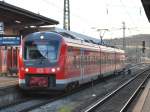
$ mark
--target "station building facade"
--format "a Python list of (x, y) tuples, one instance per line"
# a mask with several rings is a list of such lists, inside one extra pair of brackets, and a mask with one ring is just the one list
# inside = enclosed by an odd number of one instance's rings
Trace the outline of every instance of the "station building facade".
[[(8, 37), (8, 38), (15, 37), (20, 37), (21, 39), (26, 35), (33, 32), (38, 31), (40, 26), (51, 25), (56, 25), (60, 22), (57, 21), (43, 16), (29, 11), (15, 6), (2, 1), (0, 1), (0, 30), (4, 30), (0, 32), (0, 40), (2, 40), (1, 38)], [(0, 74), (3, 73), (17, 73), (18, 63), (18, 59), (19, 45), (10, 45), (12, 44), (6, 45), (0, 44)]]

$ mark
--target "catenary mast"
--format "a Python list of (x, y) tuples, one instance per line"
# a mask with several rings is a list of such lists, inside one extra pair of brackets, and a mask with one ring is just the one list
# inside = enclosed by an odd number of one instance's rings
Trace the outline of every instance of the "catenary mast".
[(64, 0), (64, 15), (63, 24), (63, 28), (66, 30), (70, 30), (70, 5), (69, 0)]

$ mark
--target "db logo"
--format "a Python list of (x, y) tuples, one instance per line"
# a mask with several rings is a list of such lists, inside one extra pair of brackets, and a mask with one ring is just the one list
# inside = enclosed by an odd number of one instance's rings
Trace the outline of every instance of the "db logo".
[(35, 72), (39, 73), (43, 73), (45, 71), (41, 68), (39, 68), (35, 70), (37, 71)]

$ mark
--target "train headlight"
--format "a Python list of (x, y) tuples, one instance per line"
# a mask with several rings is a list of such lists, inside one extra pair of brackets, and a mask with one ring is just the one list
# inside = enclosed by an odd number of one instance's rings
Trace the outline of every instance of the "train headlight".
[(44, 39), (44, 36), (42, 35), (41, 34), (40, 39)]
[(60, 67), (57, 67), (57, 71), (60, 71)]
[(28, 72), (30, 70), (27, 68), (25, 68), (25, 71)]
[(57, 70), (54, 68), (52, 68), (52, 72), (55, 72)]

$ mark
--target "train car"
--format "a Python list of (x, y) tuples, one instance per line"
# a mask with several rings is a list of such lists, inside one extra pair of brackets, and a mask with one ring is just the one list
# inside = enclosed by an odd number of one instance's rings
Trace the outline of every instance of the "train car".
[(19, 85), (21, 89), (26, 90), (35, 90), (35, 89), (39, 90), (43, 89), (44, 90), (62, 90), (75, 87), (100, 77), (103, 77), (111, 74), (115, 72), (120, 72), (125, 66), (124, 62), (125, 60), (125, 54), (123, 50), (118, 49), (100, 45), (96, 39), (88, 37), (87, 36), (74, 33), (67, 31), (62, 31), (60, 32), (37, 32), (27, 35), (23, 40), (21, 44), (19, 56)]

